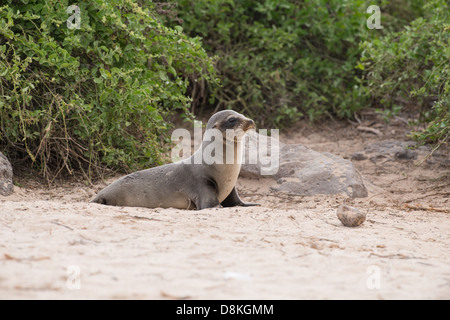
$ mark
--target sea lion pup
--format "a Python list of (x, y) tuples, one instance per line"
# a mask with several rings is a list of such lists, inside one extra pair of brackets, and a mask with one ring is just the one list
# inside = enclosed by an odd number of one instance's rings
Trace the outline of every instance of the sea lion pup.
[(191, 157), (181, 161), (133, 173), (121, 178), (102, 190), (92, 202), (108, 205), (156, 208), (201, 209), (216, 207), (249, 206), (258, 204), (246, 204), (239, 198), (235, 185), (241, 168), (242, 146), (242, 138), (248, 130), (255, 127), (253, 120), (249, 119), (234, 111), (224, 110), (213, 115), (209, 120), (201, 146)]

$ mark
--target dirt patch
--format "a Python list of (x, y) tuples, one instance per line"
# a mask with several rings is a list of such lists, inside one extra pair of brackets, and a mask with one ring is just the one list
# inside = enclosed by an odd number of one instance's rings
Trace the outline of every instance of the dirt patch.
[[(336, 217), (337, 209), (347, 197), (340, 195), (295, 196), (271, 191), (276, 182), (270, 179), (238, 179), (238, 189), (244, 201), (261, 203), (262, 207), (209, 209), (201, 211), (110, 207), (87, 203), (104, 184), (88, 187), (73, 183), (51, 189), (22, 180), (12, 196), (0, 198), (0, 298), (60, 299), (73, 298), (130, 299), (134, 298), (165, 299), (364, 299), (450, 299), (450, 196), (449, 149), (442, 149), (419, 166), (415, 165), (426, 158), (425, 150), (417, 153), (417, 157), (380, 158), (358, 157), (352, 161), (362, 175), (370, 195), (366, 198), (345, 200), (349, 204), (368, 214), (362, 227), (345, 228)], [(381, 141), (404, 141), (407, 129), (404, 119), (385, 124), (374, 116), (367, 115), (358, 125), (331, 122), (315, 128), (304, 122), (281, 134), (284, 143), (301, 143), (318, 151), (326, 151), (351, 160), (354, 153), (363, 153), (366, 147)], [(357, 129), (361, 126), (373, 128), (379, 132)]]

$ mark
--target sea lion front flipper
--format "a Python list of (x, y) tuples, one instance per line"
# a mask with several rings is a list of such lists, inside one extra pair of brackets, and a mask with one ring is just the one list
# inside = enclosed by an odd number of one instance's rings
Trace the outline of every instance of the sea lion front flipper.
[(236, 187), (234, 187), (230, 194), (228, 196), (221, 204), (223, 207), (244, 206), (258, 206), (261, 204), (249, 203), (244, 203), (240, 198), (237, 192)]
[(214, 188), (210, 186), (206, 186), (200, 190), (197, 190), (195, 196), (193, 197), (195, 206), (197, 210), (200, 210), (210, 208), (220, 207), (220, 203), (217, 197), (217, 196), (216, 192)]

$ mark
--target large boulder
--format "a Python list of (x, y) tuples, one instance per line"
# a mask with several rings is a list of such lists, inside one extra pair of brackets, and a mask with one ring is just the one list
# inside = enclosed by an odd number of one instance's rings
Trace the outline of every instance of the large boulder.
[(13, 193), (13, 180), (12, 182), (13, 174), (12, 167), (8, 159), (0, 152), (0, 195), (7, 196)]
[[(285, 144), (278, 142), (277, 137), (268, 137), (255, 133), (248, 136), (246, 140), (243, 163), (241, 169), (241, 177), (260, 177), (269, 176), (277, 180), (278, 186), (273, 188), (276, 191), (281, 191), (299, 195), (332, 194), (345, 194), (353, 198), (367, 197), (368, 193), (360, 175), (351, 162), (335, 155), (328, 153), (321, 153), (299, 144)], [(269, 147), (261, 148), (261, 141)], [(253, 162), (249, 158), (253, 154)]]

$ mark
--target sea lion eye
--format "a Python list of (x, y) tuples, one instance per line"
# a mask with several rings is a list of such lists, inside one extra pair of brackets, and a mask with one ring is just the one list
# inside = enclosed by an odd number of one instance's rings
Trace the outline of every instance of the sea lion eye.
[(231, 118), (227, 120), (228, 124), (235, 124), (236, 123), (238, 119), (236, 118)]

